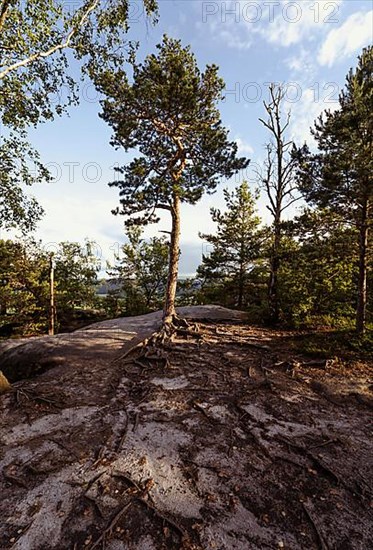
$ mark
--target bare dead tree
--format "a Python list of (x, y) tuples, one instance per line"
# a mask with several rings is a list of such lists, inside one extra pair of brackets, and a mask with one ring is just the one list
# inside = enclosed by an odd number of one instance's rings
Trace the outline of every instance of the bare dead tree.
[(286, 93), (282, 85), (270, 84), (269, 89), (270, 98), (269, 102), (263, 101), (265, 110), (268, 116), (267, 120), (259, 119), (262, 124), (267, 128), (271, 136), (266, 146), (266, 158), (263, 173), (259, 175), (261, 186), (265, 191), (268, 201), (267, 207), (273, 217), (273, 236), (270, 255), (270, 275), (268, 283), (268, 299), (270, 318), (271, 323), (277, 323), (279, 318), (278, 275), (281, 259), (282, 224), (284, 211), (300, 198), (298, 194), (294, 176), (295, 162), (291, 154), (294, 142), (286, 136), (290, 123), (290, 111), (283, 113), (282, 107)]

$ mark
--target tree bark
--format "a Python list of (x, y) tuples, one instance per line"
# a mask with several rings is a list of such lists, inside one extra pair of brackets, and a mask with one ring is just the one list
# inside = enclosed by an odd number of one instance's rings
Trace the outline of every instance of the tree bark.
[(268, 296), (269, 312), (270, 322), (274, 324), (278, 323), (279, 319), (278, 287), (278, 272), (280, 264), (279, 251), (281, 235), (280, 231), (279, 222), (274, 222), (274, 240), (270, 262), (270, 275), (268, 285)]
[(7, 301), (5, 297), (0, 303), (0, 316), (5, 316), (7, 313)]
[(177, 284), (178, 272), (180, 237), (180, 198), (176, 192), (174, 192), (173, 203), (171, 210), (172, 222), (169, 258), (169, 270), (166, 290), (164, 311), (163, 314), (163, 322), (166, 323), (172, 322), (173, 318), (176, 314), (175, 307), (175, 301)]
[(240, 262), (239, 280), (238, 289), (238, 308), (241, 309), (243, 305), (244, 288), (245, 276), (245, 267), (243, 263), (244, 248), (244, 244), (242, 239), (241, 237), (240, 257), (241, 255)]
[(243, 304), (244, 284), (244, 276), (242, 272), (240, 272), (239, 278), (238, 297), (237, 307), (240, 309), (242, 308)]
[(361, 221), (359, 231), (359, 269), (358, 290), (358, 294), (356, 318), (356, 331), (360, 334), (365, 333), (366, 323), (367, 290), (367, 264), (368, 242), (368, 215), (369, 207), (368, 200), (365, 200), (363, 205)]

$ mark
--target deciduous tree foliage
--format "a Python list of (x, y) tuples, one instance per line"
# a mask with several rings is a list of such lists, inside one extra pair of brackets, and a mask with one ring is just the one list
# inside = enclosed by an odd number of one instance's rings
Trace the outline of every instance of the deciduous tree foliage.
[[(7, 228), (16, 226), (28, 231), (42, 215), (42, 208), (26, 196), (22, 186), (50, 179), (48, 173), (41, 163), (38, 154), (27, 142), (27, 128), (62, 114), (68, 106), (78, 102), (78, 88), (69, 71), (70, 58), (75, 57), (81, 65), (84, 73), (92, 77), (105, 66), (116, 67), (122, 65), (128, 54), (130, 47), (126, 38), (130, 5), (129, 0), (86, 0), (74, 3), (57, 0), (0, 0), (0, 131), (1, 135), (0, 152), (0, 227)], [(145, 13), (154, 17), (157, 9), (156, 0), (143, 0)]]
[(83, 247), (80, 243), (64, 241), (60, 243), (54, 256), (56, 289), (57, 307), (61, 317), (62, 312), (67, 313), (71, 312), (76, 307), (84, 308), (93, 306), (95, 302), (95, 286), (97, 282), (97, 273), (100, 268), (100, 262), (95, 255), (95, 242), (87, 241)]
[(299, 163), (299, 183), (308, 202), (321, 207), (327, 207), (356, 228), (359, 242), (359, 274), (357, 288), (356, 328), (359, 333), (364, 332), (366, 323), (367, 281), (368, 256), (371, 251), (371, 234), (373, 203), (373, 47), (365, 48), (358, 61), (358, 66), (348, 74), (346, 85), (340, 96), (338, 109), (334, 112), (326, 111), (315, 124), (313, 132), (319, 151), (313, 155), (306, 146), (296, 152)]
[(148, 55), (143, 63), (133, 63), (133, 78), (131, 83), (123, 71), (108, 71), (100, 77), (99, 88), (106, 95), (102, 116), (114, 130), (112, 144), (126, 150), (135, 149), (140, 153), (133, 161), (118, 169), (123, 178), (110, 184), (120, 189), (120, 206), (115, 212), (129, 216), (126, 225), (156, 222), (159, 208), (170, 212), (172, 221), (169, 260), (169, 270), (164, 309), (164, 319), (165, 325), (171, 322), (175, 312), (175, 299), (178, 269), (180, 230), (181, 217), (180, 210), (182, 203), (195, 204), (205, 192), (213, 192), (222, 176), (228, 177), (249, 164), (245, 158), (237, 158), (237, 144), (228, 140), (228, 132), (222, 125), (217, 104), (221, 97), (224, 84), (215, 65), (207, 66), (204, 72), (200, 72), (196, 60), (189, 47), (182, 47), (181, 42), (165, 36), (162, 43), (157, 46), (157, 54)]
[[(45, 332), (48, 326), (49, 310), (49, 266), (50, 254), (43, 247), (41, 243), (30, 240), (20, 241), (0, 240), (0, 331), (6, 335), (11, 334), (14, 330), (19, 333), (30, 334), (40, 332)], [(54, 253), (55, 273), (55, 282), (57, 313), (57, 322), (63, 320), (70, 316), (76, 307), (84, 308), (95, 305), (95, 288), (99, 263), (93, 253), (92, 243), (87, 242), (85, 247), (77, 243), (61, 242)]]
[(44, 318), (47, 312), (48, 278), (48, 264), (46, 255), (42, 254), (37, 244), (31, 241), (25, 243), (6, 240), (0, 240), (0, 320), (1, 326), (10, 331), (13, 325), (27, 329), (30, 322), (38, 323), (37, 319)]
[(217, 225), (217, 230), (215, 234), (200, 234), (202, 239), (211, 245), (211, 253), (203, 256), (203, 262), (196, 273), (205, 282), (219, 284), (224, 287), (228, 285), (233, 286), (235, 295), (234, 304), (241, 309), (246, 301), (245, 296), (246, 285), (249, 275), (262, 251), (267, 232), (259, 227), (261, 220), (256, 214), (255, 200), (246, 181), (245, 181), (232, 192), (224, 189), (224, 197), (227, 209), (223, 212), (213, 207), (210, 211), (212, 219)]

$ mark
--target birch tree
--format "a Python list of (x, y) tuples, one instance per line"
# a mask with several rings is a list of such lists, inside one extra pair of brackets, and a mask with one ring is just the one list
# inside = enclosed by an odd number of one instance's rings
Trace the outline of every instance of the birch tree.
[[(0, 194), (0, 228), (18, 227), (26, 231), (31, 230), (42, 214), (42, 210), (35, 200), (29, 198), (21, 186), (49, 180), (50, 176), (41, 161), (38, 152), (27, 142), (27, 129), (64, 113), (69, 106), (78, 104), (79, 90), (70, 67), (72, 60), (76, 59), (84, 74), (92, 78), (105, 67), (119, 67), (126, 60), (131, 49), (127, 36), (129, 25), (130, 5), (128, 0), (86, 0), (79, 2), (67, 2), (59, 0), (0, 0)], [(154, 18), (156, 14), (156, 0), (143, 0), (144, 13)]]

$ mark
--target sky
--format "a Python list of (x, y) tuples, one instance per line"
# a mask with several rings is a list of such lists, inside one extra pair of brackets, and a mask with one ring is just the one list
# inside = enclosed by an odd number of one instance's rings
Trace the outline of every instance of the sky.
[[(144, 15), (141, 1), (131, 1), (129, 37), (140, 41), (139, 57), (152, 53), (164, 34), (181, 39), (184, 45), (190, 44), (202, 71), (207, 64), (216, 63), (226, 84), (225, 98), (219, 105), (224, 125), (230, 130), (230, 138), (237, 142), (240, 154), (251, 159), (250, 168), (227, 181), (222, 181), (216, 193), (205, 197), (195, 206), (183, 205), (180, 271), (181, 275), (192, 275), (201, 261), (206, 245), (198, 236), (198, 232), (209, 233), (215, 231), (209, 212), (211, 206), (224, 209), (223, 188), (233, 189), (245, 178), (255, 190), (255, 171), (260, 168), (268, 135), (258, 119), (264, 115), (263, 100), (268, 100), (268, 87), (271, 82), (282, 83), (286, 90), (286, 108), (291, 110), (290, 138), (300, 145), (306, 141), (312, 145), (309, 129), (316, 117), (326, 109), (336, 108), (339, 94), (344, 85), (349, 68), (356, 66), (357, 58), (363, 47), (373, 42), (373, 0), (275, 0), (237, 1), (159, 0), (159, 24), (151, 26)], [(34, 185), (32, 193), (47, 211), (34, 236), (42, 239), (47, 249), (54, 249), (55, 243), (65, 240), (83, 242), (86, 238), (97, 242), (96, 253), (105, 269), (106, 260), (112, 263), (125, 239), (123, 217), (110, 214), (118, 204), (118, 190), (106, 185), (115, 178), (114, 165), (124, 165), (132, 156), (122, 151), (115, 151), (109, 144), (111, 129), (97, 116), (100, 111), (99, 97), (91, 84), (85, 81), (80, 88), (80, 105), (70, 110), (69, 115), (41, 125), (30, 133), (30, 141), (38, 150), (53, 175), (53, 183)], [(146, 227), (145, 236), (160, 235), (159, 231), (170, 229), (170, 220), (164, 212), (160, 224)], [(270, 221), (263, 196), (258, 203), (259, 213), (265, 222)], [(78, 75), (78, 67), (72, 65), (71, 72)]]

